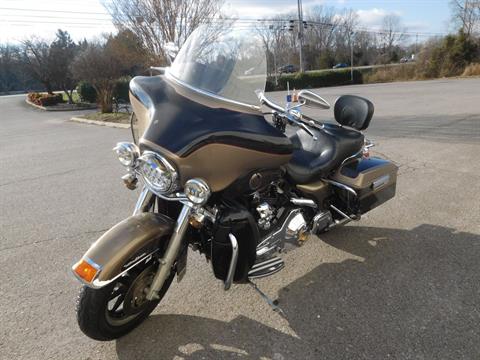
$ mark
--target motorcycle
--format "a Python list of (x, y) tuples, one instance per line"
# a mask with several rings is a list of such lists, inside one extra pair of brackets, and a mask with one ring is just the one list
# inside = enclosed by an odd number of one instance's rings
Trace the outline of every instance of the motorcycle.
[(163, 75), (134, 77), (130, 84), (130, 99), (133, 110), (132, 123), (133, 142), (119, 142), (114, 149), (126, 172), (122, 179), (128, 189), (133, 190), (142, 182), (141, 192), (132, 215), (111, 228), (98, 239), (72, 268), (74, 274), (83, 284), (77, 302), (77, 317), (80, 328), (87, 336), (99, 340), (111, 340), (123, 336), (141, 323), (158, 306), (176, 276), (180, 282), (186, 271), (188, 249), (202, 253), (212, 266), (214, 276), (222, 282), (226, 291), (234, 284), (251, 284), (275, 311), (282, 310), (253, 283), (255, 279), (273, 275), (284, 267), (283, 252), (302, 244), (310, 237), (360, 219), (362, 215), (395, 197), (397, 166), (390, 161), (369, 155), (369, 148), (374, 145), (361, 132), (369, 127), (375, 107), (366, 98), (350, 95), (339, 96), (334, 105), (335, 123), (321, 121), (304, 113), (303, 108), (330, 109), (330, 104), (316, 93), (306, 90), (299, 91), (297, 103), (288, 96), (285, 107), (276, 103), (264, 93), (267, 70), (265, 51), (256, 35), (244, 27), (211, 25), (196, 28)]

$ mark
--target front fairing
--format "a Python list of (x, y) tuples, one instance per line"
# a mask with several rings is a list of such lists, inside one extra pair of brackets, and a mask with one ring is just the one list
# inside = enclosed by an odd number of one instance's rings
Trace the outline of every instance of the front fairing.
[[(244, 31), (223, 34), (206, 39), (205, 30), (208, 35), (210, 30), (200, 27), (185, 44), (171, 68), (167, 68), (163, 76), (133, 78), (130, 85), (131, 102), (137, 119), (138, 142), (142, 151), (146, 149), (160, 153), (176, 165), (183, 182), (193, 177), (200, 177), (207, 181), (214, 191), (223, 189), (240, 176), (256, 168), (275, 168), (289, 161), (292, 151), (292, 144), (286, 136), (266, 121), (261, 111), (255, 92), (264, 90), (266, 74), (265, 54), (262, 47), (251, 46), (256, 42), (254, 37), (246, 37)], [(224, 172), (212, 177), (212, 172)]]
[(139, 102), (147, 106), (149, 119), (144, 119), (140, 122), (147, 125), (141, 136), (141, 143), (153, 143), (180, 157), (186, 157), (200, 147), (212, 143), (221, 143), (248, 148), (253, 150), (283, 154), (291, 152), (291, 143), (282, 133), (265, 121), (263, 115), (255, 111), (243, 112), (231, 108), (223, 107), (213, 108), (192, 100), (178, 93), (175, 86), (163, 77), (156, 77), (138, 77), (133, 80), (131, 85), (132, 103)]
[(140, 151), (150, 150), (158, 153), (165, 157), (175, 165), (180, 175), (181, 186), (189, 179), (196, 177), (205, 179), (213, 191), (222, 190), (242, 175), (257, 168), (275, 168), (288, 162), (292, 152), (292, 145), (288, 137), (267, 122), (259, 111), (241, 112), (229, 106), (210, 107), (183, 95), (164, 77), (136, 77), (131, 82), (131, 94), (132, 104), (136, 114), (143, 111), (147, 119), (140, 120), (147, 125), (139, 140)]

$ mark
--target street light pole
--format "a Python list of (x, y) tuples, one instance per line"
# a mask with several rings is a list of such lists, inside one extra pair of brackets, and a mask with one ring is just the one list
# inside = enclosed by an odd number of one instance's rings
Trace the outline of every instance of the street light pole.
[(303, 17), (302, 0), (297, 0), (298, 6), (298, 11), (299, 25), (298, 23), (299, 29), (299, 41), (300, 47), (299, 51), (300, 63), (300, 72), (302, 73), (304, 72), (303, 55)]

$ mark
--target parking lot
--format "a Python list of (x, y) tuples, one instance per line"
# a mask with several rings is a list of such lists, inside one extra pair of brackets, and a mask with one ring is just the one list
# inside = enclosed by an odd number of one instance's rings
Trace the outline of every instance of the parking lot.
[[(310, 240), (302, 247), (285, 254), (286, 268), (274, 276), (257, 281), (261, 290), (278, 299), (286, 318), (273, 312), (251, 287), (235, 285), (226, 293), (202, 256), (190, 253), (187, 274), (181, 283), (174, 282), (165, 299), (146, 322), (129, 335), (117, 341), (101, 343), (88, 339), (78, 329), (75, 317), (75, 300), (80, 285), (70, 273), (70, 267), (105, 230), (131, 214), (138, 192), (130, 192), (121, 184), (122, 168), (111, 150), (117, 141), (130, 139), (130, 131), (68, 122), (73, 113), (40, 111), (26, 106), (23, 96), (0, 97), (0, 359), (273, 359), (477, 359), (480, 354), (480, 80), (475, 78), (324, 88), (316, 91), (333, 104), (336, 97), (347, 92), (370, 98), (377, 108), (367, 135), (376, 142), (375, 153), (397, 162), (400, 168), (396, 197), (357, 222)], [(333, 110), (314, 112), (321, 119), (333, 119)], [(283, 93), (270, 94), (276, 100), (283, 100)]]

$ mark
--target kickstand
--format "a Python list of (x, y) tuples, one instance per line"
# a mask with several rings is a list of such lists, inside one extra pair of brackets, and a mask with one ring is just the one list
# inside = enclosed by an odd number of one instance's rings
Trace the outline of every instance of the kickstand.
[(248, 282), (254, 289), (267, 303), (272, 309), (275, 312), (279, 313), (282, 317), (286, 318), (286, 316), (284, 312), (278, 305), (278, 300), (273, 300), (271, 299), (264, 293), (258, 288), (256, 284), (249, 280)]

